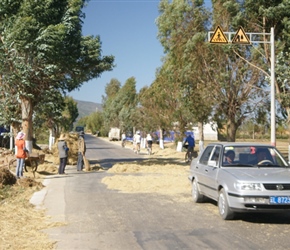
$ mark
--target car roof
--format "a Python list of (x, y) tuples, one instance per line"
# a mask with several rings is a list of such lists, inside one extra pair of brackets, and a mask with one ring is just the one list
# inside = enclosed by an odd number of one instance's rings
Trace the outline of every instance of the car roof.
[(211, 142), (213, 143), (209, 143), (208, 146), (210, 146), (219, 145), (223, 147), (230, 146), (258, 146), (271, 147), (275, 147), (269, 144), (262, 143), (256, 142)]

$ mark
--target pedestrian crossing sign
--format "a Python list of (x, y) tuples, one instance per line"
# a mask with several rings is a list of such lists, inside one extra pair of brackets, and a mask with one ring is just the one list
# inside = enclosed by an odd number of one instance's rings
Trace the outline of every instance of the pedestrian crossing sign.
[(243, 28), (241, 26), (238, 31), (236, 33), (232, 41), (233, 44), (244, 44), (246, 45), (251, 44), (251, 43)]
[(227, 44), (228, 42), (228, 41), (224, 33), (220, 27), (221, 26), (217, 26), (217, 28), (215, 30), (213, 35), (210, 40), (210, 43), (218, 43)]

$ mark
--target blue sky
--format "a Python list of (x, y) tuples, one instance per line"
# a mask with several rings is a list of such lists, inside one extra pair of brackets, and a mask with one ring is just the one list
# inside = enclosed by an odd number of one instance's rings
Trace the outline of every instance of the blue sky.
[(102, 103), (102, 95), (105, 95), (105, 86), (113, 78), (118, 79), (123, 87), (127, 79), (133, 76), (136, 78), (136, 87), (137, 93), (143, 86), (149, 86), (154, 81), (156, 69), (162, 65), (161, 60), (163, 56), (163, 48), (157, 38), (157, 28), (155, 21), (159, 15), (158, 8), (159, 0), (91, 0), (83, 10), (86, 16), (83, 26), (83, 35), (100, 35), (102, 43), (102, 55), (114, 55), (116, 67), (111, 72), (105, 72), (98, 78), (84, 83), (80, 89), (67, 94), (77, 100), (88, 101), (98, 103)]

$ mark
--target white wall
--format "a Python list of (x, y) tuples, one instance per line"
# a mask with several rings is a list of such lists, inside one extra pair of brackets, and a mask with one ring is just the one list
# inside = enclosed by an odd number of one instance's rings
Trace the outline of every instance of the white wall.
[[(218, 140), (218, 134), (216, 129), (212, 129), (218, 127), (214, 124), (215, 125), (209, 124), (205, 124), (203, 130), (204, 128), (204, 140)], [(198, 140), (199, 140), (200, 136), (199, 138), (199, 131), (198, 127), (193, 127), (193, 130), (195, 135), (195, 139)]]

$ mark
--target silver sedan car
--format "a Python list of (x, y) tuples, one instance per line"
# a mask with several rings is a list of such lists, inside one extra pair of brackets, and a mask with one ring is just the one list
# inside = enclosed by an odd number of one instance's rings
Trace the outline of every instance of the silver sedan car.
[(285, 160), (280, 152), (273, 146), (262, 144), (226, 142), (226, 143), (217, 142), (209, 144), (200, 156), (191, 162), (189, 179), (192, 184), (192, 196), (195, 203), (201, 202), (207, 197), (217, 201), (220, 216), (225, 220), (233, 219), (236, 212), (278, 212), (290, 210), (290, 170), (289, 163)]

